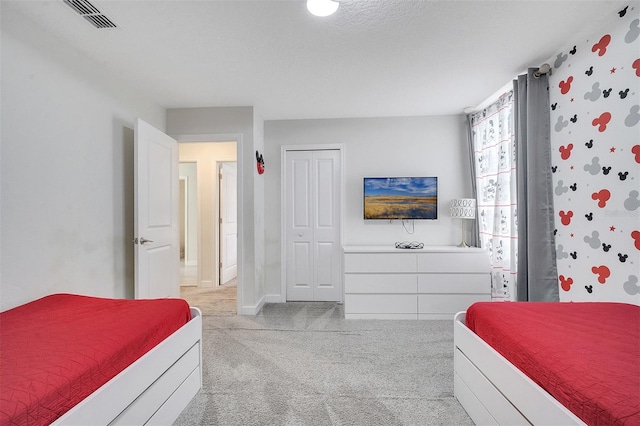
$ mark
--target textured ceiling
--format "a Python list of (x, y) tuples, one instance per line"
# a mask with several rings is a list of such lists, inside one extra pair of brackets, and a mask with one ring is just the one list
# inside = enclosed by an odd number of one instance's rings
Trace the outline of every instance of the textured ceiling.
[(529, 66), (538, 66), (557, 52), (591, 33), (627, 4), (637, 7), (638, 1), (602, 1), (446, 0), (432, 1), (388, 0), (377, 1), (344, 0), (335, 16), (319, 19), (307, 13), (304, 0), (273, 1), (267, 0), (189, 1), (91, 0), (121, 28), (96, 30), (60, 0), (36, 1), (2, 1), (3, 19), (28, 19), (79, 51), (167, 108), (213, 106), (254, 106), (264, 119), (368, 117), (459, 114), (466, 107), (476, 106)]

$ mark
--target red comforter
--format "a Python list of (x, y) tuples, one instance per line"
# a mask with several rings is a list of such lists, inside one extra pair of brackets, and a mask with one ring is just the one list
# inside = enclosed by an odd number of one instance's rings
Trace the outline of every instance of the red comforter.
[(190, 320), (190, 310), (186, 301), (179, 299), (133, 300), (107, 299), (65, 294), (55, 294), (0, 313), (0, 425), (40, 425), (49, 424), (85, 398)]
[(640, 425), (640, 307), (628, 304), (614, 303), (501, 303), (481, 302), (473, 305), (467, 310), (466, 319), (467, 326), (486, 342), (577, 416), (589, 425)]

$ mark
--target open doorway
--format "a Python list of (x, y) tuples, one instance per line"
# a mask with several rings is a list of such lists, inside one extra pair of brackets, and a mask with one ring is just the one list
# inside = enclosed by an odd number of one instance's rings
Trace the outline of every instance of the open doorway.
[[(181, 187), (184, 191), (184, 198), (180, 207), (181, 214), (186, 221), (181, 226), (181, 254), (184, 239), (184, 256), (181, 256), (181, 296), (194, 306), (198, 306), (205, 315), (235, 315), (237, 311), (237, 216), (237, 184), (229, 188), (220, 172), (223, 164), (235, 165), (237, 160), (237, 147), (235, 141), (229, 142), (207, 142), (179, 143), (179, 152)], [(227, 270), (224, 276), (220, 265), (235, 262), (235, 276), (230, 277)], [(223, 222), (227, 224), (235, 224), (235, 232), (229, 233), (219, 225)], [(226, 197), (221, 197), (222, 190), (226, 192)], [(233, 212), (235, 217), (226, 219)]]

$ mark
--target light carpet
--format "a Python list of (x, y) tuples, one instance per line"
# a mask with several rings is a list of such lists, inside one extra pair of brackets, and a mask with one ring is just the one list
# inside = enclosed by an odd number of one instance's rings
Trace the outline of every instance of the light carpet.
[(342, 305), (331, 303), (267, 304), (258, 316), (203, 316), (203, 388), (177, 420), (176, 425), (443, 425), (474, 425), (453, 394), (453, 321), (401, 321), (345, 320)]

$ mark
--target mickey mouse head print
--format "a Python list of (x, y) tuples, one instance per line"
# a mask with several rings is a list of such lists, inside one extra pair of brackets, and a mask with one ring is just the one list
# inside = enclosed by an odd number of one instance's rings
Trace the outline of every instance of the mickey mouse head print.
[(265, 169), (265, 165), (263, 157), (264, 156), (258, 152), (260, 151), (256, 151), (256, 161), (258, 174), (262, 175), (263, 174), (264, 174)]

